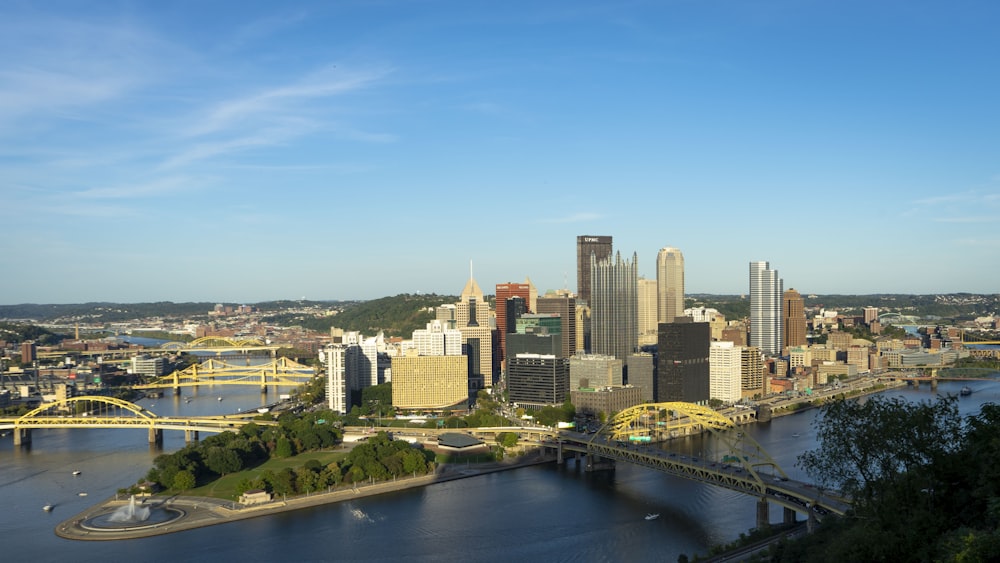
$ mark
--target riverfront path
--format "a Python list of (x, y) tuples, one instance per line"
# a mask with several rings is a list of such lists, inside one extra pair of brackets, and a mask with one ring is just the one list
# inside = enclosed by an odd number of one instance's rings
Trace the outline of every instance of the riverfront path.
[(530, 455), (511, 462), (469, 465), (441, 465), (434, 474), (400, 479), (349, 488), (342, 488), (326, 493), (315, 493), (285, 500), (279, 499), (257, 505), (244, 506), (225, 500), (212, 498), (179, 496), (146, 498), (144, 506), (170, 508), (181, 513), (181, 517), (159, 524), (145, 525), (139, 524), (134, 527), (100, 529), (84, 525), (93, 518), (108, 514), (127, 504), (128, 500), (110, 499), (86, 510), (59, 524), (55, 529), (56, 535), (67, 539), (99, 541), (133, 539), (171, 533), (332, 503), (349, 501), (354, 499), (459, 479), (555, 461), (555, 456)]

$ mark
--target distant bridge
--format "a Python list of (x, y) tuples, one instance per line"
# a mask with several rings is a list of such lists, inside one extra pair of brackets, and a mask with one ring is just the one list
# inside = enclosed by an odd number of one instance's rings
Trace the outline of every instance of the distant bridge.
[(268, 386), (297, 386), (310, 381), (316, 376), (316, 370), (312, 367), (298, 363), (288, 358), (277, 358), (266, 364), (256, 365), (242, 365), (212, 358), (199, 364), (194, 364), (184, 369), (156, 378), (133, 387), (142, 390), (152, 390), (172, 388), (178, 391), (183, 387), (193, 387), (209, 385), (258, 385), (265, 394)]
[(220, 433), (226, 431), (236, 431), (249, 422), (264, 426), (275, 426), (278, 422), (251, 420), (256, 413), (240, 415), (169, 417), (160, 416), (139, 405), (116, 398), (99, 396), (79, 396), (45, 404), (19, 417), (0, 417), (0, 430), (14, 430), (14, 446), (31, 442), (31, 429), (61, 428), (143, 428), (148, 430), (149, 441), (152, 445), (162, 443), (162, 430), (184, 430), (186, 442), (197, 439), (199, 432)]

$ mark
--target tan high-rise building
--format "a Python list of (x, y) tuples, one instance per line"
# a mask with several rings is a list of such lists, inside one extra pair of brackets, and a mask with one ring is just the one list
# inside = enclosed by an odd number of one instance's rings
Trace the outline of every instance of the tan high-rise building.
[(769, 391), (765, 385), (766, 379), (764, 375), (765, 368), (761, 353), (759, 349), (755, 347), (742, 347), (741, 352), (741, 375), (742, 391), (743, 397), (751, 398), (757, 395), (766, 395)]
[(806, 332), (806, 320), (804, 308), (804, 300), (799, 292), (792, 288), (783, 292), (783, 307), (782, 307), (784, 318), (783, 326), (784, 330), (783, 350), (787, 350), (790, 347), (798, 347), (807, 345)]
[(455, 407), (463, 408), (467, 405), (469, 396), (468, 381), (468, 359), (465, 355), (439, 356), (421, 356), (413, 349), (409, 349), (404, 355), (392, 357), (392, 403), (395, 408), (402, 410), (442, 410)]
[(663, 247), (658, 253), (656, 261), (656, 275), (658, 299), (658, 323), (669, 323), (674, 322), (674, 318), (684, 314), (684, 259), (680, 250), (672, 247)]
[(658, 304), (657, 280), (651, 280), (640, 277), (637, 281), (637, 298), (638, 330), (639, 346), (657, 344)]
[(455, 304), (455, 328), (462, 328), (470, 326), (477, 327), (491, 327), (491, 315), (489, 303), (485, 299), (482, 290), (471, 275), (461, 294), (460, 301)]

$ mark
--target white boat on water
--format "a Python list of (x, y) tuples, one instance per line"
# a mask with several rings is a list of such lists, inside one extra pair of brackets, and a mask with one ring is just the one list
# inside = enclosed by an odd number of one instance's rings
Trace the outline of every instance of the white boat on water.
[(645, 520), (654, 520), (658, 518), (659, 518), (660, 514), (658, 513), (649, 513), (645, 516)]
[(81, 475), (82, 472), (80, 470), (76, 470), (71, 473), (75, 476), (77, 476)]
[(87, 496), (89, 494), (85, 492), (80, 492), (79, 491), (78, 496), (83, 497)]
[(43, 510), (47, 512), (52, 511), (54, 507), (55, 506), (51, 504), (47, 504), (43, 506)]
[(218, 397), (218, 401), (222, 401), (224, 399), (221, 397), (222, 396)]

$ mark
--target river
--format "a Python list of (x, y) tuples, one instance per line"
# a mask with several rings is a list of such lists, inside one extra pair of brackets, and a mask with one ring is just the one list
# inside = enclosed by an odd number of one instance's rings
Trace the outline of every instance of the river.
[[(731, 541), (755, 525), (755, 498), (621, 463), (614, 473), (586, 474), (572, 466), (545, 465), (492, 474), (385, 495), (145, 539), (110, 542), (81, 542), (58, 538), (52, 531), (57, 524), (142, 478), (159, 452), (148, 447), (145, 430), (63, 430), (34, 431), (31, 449), (13, 448), (11, 435), (0, 439), (0, 527), (5, 551), (17, 560), (45, 561), (200, 561), (216, 559), (250, 561), (498, 561), (521, 560), (556, 561), (676, 561), (678, 554), (705, 554), (711, 545)], [(807, 478), (794, 462), (799, 452), (816, 446), (812, 424), (817, 411), (811, 410), (748, 427), (748, 432), (796, 479)], [(255, 408), (277, 397), (278, 389), (263, 398), (256, 389), (240, 390), (204, 389), (189, 402), (175, 397), (142, 400), (142, 405), (159, 414), (215, 414)], [(962, 414), (974, 414), (983, 402), (1000, 402), (1000, 382), (972, 382), (973, 395), (959, 399)], [(922, 401), (934, 397), (928, 386), (887, 391), (887, 395)], [(164, 432), (164, 451), (173, 451), (183, 445), (183, 432)], [(698, 437), (676, 445), (695, 454), (707, 447)], [(958, 393), (961, 383), (941, 383), (937, 393)], [(781, 509), (772, 505), (771, 522), (781, 520)], [(645, 521), (645, 513), (660, 512), (659, 520)], [(41, 510), (46, 502), (56, 505), (52, 513)]]

